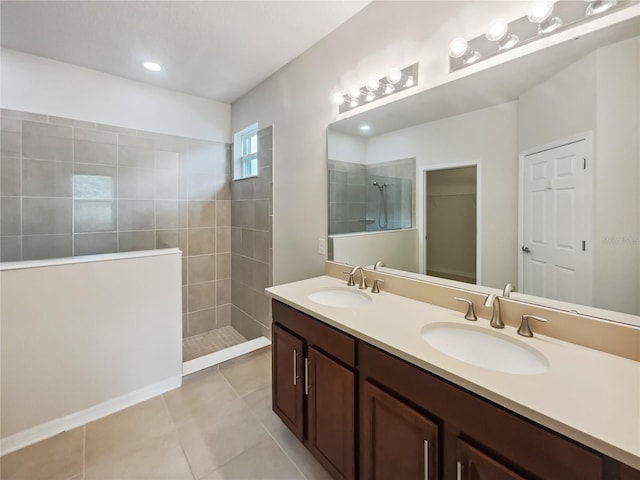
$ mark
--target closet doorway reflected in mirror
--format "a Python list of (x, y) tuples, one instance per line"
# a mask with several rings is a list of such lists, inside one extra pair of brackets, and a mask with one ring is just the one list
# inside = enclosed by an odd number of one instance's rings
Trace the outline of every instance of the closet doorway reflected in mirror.
[(478, 248), (478, 214), (480, 210), (477, 203), (478, 195), (478, 166), (476, 162), (454, 167), (430, 169), (424, 171), (425, 244), (425, 272), (429, 275), (475, 284), (479, 283)]

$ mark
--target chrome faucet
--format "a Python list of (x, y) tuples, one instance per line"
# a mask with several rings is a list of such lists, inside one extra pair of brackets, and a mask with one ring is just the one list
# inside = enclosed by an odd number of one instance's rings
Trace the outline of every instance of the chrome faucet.
[[(487, 307), (493, 307), (492, 317), (490, 323), (491, 327), (502, 329), (505, 325), (501, 317), (500, 301), (499, 299), (500, 297), (495, 294), (489, 294), (485, 300), (483, 305)], [(508, 298), (511, 292), (515, 290), (511, 283), (507, 283), (504, 287), (502, 297)]]
[(355, 275), (359, 270), (361, 274), (360, 280), (358, 284), (358, 289), (365, 289), (367, 288), (365, 275), (363, 267), (359, 266), (354, 266), (351, 271), (342, 272), (349, 275), (347, 283), (348, 286), (355, 286)]

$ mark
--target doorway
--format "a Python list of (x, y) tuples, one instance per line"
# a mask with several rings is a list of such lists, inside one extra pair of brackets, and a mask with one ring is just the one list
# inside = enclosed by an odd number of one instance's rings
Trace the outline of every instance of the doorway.
[(593, 213), (592, 202), (593, 180), (593, 167), (591, 160), (591, 143), (589, 135), (572, 139), (566, 139), (521, 155), (521, 212), (520, 283), (523, 293), (584, 305), (592, 305), (592, 246)]
[(426, 170), (424, 174), (425, 196), (425, 274), (475, 284), (478, 280), (477, 264), (478, 208), (477, 201), (478, 179), (477, 164), (457, 167)]

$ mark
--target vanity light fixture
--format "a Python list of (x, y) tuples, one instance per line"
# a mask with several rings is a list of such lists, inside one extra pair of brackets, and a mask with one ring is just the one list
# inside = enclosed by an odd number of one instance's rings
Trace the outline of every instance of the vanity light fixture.
[(157, 63), (150, 61), (145, 61), (143, 64), (144, 67), (149, 70), (155, 72), (161, 71), (162, 70), (162, 66)]
[(371, 125), (361, 125), (360, 128), (361, 131), (369, 131), (371, 127), (369, 126)]
[(384, 77), (377, 79), (373, 77), (369, 78), (362, 87), (355, 86), (350, 87), (345, 94), (333, 93), (333, 101), (338, 105), (339, 113), (343, 113), (357, 107), (415, 86), (417, 85), (418, 77), (418, 62), (408, 67), (402, 69), (394, 68), (390, 69)]
[[(574, 25), (590, 21), (595, 17), (599, 17), (629, 6), (635, 4), (635, 0), (586, 0), (582, 1), (568, 0), (537, 0), (532, 2), (527, 15), (509, 22), (499, 19), (493, 21), (484, 35), (476, 37), (470, 40), (460, 37), (454, 39), (449, 46), (449, 56), (450, 72), (464, 68), (473, 63), (487, 59), (511, 49), (537, 40), (543, 37)], [(588, 4), (585, 10), (585, 3)]]
[(563, 25), (562, 18), (553, 15), (554, 11), (554, 2), (550, 0), (544, 0), (542, 1), (538, 1), (532, 4), (527, 17), (530, 22), (538, 25), (538, 34), (546, 34), (555, 30)]

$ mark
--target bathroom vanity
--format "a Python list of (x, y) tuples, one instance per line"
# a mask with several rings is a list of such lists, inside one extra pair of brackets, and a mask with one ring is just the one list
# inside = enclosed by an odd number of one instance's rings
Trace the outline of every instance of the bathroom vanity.
[[(470, 479), (640, 479), (640, 363), (539, 335), (526, 340), (548, 360), (548, 369), (540, 374), (524, 375), (500, 372), (471, 365), (444, 354), (426, 343), (421, 334), (426, 325), (443, 322), (464, 326), (467, 322), (461, 313), (389, 293), (369, 294), (370, 303), (354, 307), (327, 306), (308, 299), (315, 292), (349, 290), (344, 281), (325, 276), (267, 289), (273, 300), (273, 410), (335, 478)], [(501, 334), (517, 337), (509, 326)], [(481, 318), (477, 328), (491, 327)]]

